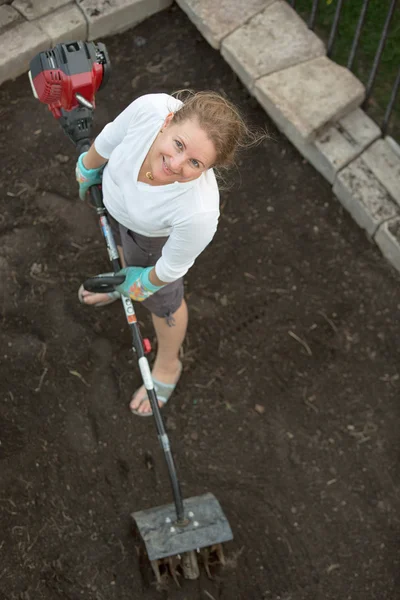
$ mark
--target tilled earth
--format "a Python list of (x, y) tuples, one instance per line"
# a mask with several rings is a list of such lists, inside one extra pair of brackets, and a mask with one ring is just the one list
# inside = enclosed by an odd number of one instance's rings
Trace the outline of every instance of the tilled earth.
[[(199, 580), (157, 589), (140, 570), (130, 513), (171, 502), (168, 478), (152, 420), (132, 417), (127, 404), (140, 379), (122, 309), (118, 303), (102, 310), (81, 307), (76, 290), (87, 276), (108, 270), (108, 261), (93, 209), (79, 201), (74, 177), (75, 151), (49, 112), (32, 97), (27, 75), (0, 87), (1, 210), (0, 215), (1, 327), (0, 482), (1, 486), (0, 597), (6, 599), (173, 600), (380, 600), (400, 598), (398, 541), (399, 533), (399, 278), (335, 199), (329, 187), (276, 130), (215, 50), (211, 49), (181, 11), (175, 8), (157, 15), (124, 34), (106, 40), (114, 70), (106, 88), (98, 94), (95, 134), (139, 94), (157, 91), (169, 92), (185, 87), (221, 90), (240, 105), (254, 127), (267, 127), (272, 139), (243, 154), (222, 195), (222, 215), (217, 235), (187, 276), (186, 287), (191, 320), (183, 351), (184, 372), (176, 393), (164, 413), (185, 497), (213, 492), (221, 503), (235, 535), (225, 549), (228, 562), (210, 581), (203, 572)], [(143, 334), (153, 338), (149, 315), (138, 305)]]

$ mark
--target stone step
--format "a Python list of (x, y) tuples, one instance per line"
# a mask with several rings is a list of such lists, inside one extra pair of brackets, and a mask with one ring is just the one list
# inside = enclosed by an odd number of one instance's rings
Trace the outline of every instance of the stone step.
[(347, 69), (338, 65), (326, 57), (320, 57), (260, 78), (256, 83), (254, 90), (255, 96), (266, 111), (294, 145), (314, 140), (321, 131), (328, 125), (335, 122), (358, 107), (364, 99), (365, 89), (359, 80)]
[(400, 159), (398, 155), (394, 150), (387, 140), (379, 139), (373, 144), (363, 153), (362, 158), (378, 180), (383, 184), (397, 204), (400, 208)]
[(241, 26), (249, 19), (277, 0), (176, 0), (177, 4), (187, 15), (203, 36), (213, 48), (219, 49), (222, 41), (225, 37)]
[(21, 14), (10, 5), (0, 5), (0, 34), (14, 26), (15, 26), (20, 22), (22, 22), (23, 18)]
[(12, 7), (19, 11), (28, 21), (34, 20), (47, 14), (52, 13), (63, 6), (71, 2), (71, 0), (14, 0), (12, 3)]
[(387, 221), (394, 218), (400, 217), (400, 208), (393, 199), (385, 187), (377, 178), (364, 160), (362, 155), (338, 173), (333, 186), (333, 192), (359, 225), (366, 230), (367, 234), (372, 238), (376, 235), (380, 227)]
[(282, 70), (310, 59), (325, 55), (325, 47), (322, 41), (310, 30), (302, 19), (284, 0), (277, 0), (268, 7), (224, 39), (221, 46), (221, 54), (236, 73), (247, 88), (252, 92), (256, 81), (261, 77)]
[(319, 134), (315, 140), (311, 142), (299, 140), (297, 147), (303, 156), (332, 184), (338, 172), (361, 154), (369, 146), (381, 136), (381, 131), (374, 121), (368, 117), (362, 109), (357, 108), (333, 125), (329, 126)]
[(74, 40), (87, 40), (87, 22), (82, 12), (75, 4), (69, 4), (51, 14), (43, 16), (34, 22), (48, 35), (51, 40), (51, 47), (59, 43)]
[(2, 49), (0, 53), (0, 84), (6, 80), (15, 78), (27, 71), (31, 60), (37, 53), (51, 47), (51, 39), (42, 29), (32, 22), (26, 21), (6, 31), (0, 35), (0, 48)]
[(167, 8), (172, 4), (172, 0), (114, 0), (111, 2), (108, 0), (79, 0), (79, 7), (83, 12), (88, 23), (88, 40), (100, 40), (107, 36), (122, 32), (130, 28), (156, 13)]

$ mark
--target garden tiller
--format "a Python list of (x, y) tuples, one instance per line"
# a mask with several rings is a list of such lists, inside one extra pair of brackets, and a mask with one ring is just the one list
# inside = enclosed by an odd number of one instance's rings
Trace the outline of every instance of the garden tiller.
[[(169, 441), (159, 407), (146, 354), (151, 350), (148, 341), (142, 338), (132, 302), (128, 297), (121, 296), (127, 322), (132, 334), (133, 350), (137, 354), (139, 368), (151, 405), (159, 439), (166, 461), (173, 494), (174, 503), (132, 513), (135, 530), (139, 534), (140, 546), (149, 560), (159, 583), (164, 572), (168, 569), (176, 582), (179, 573), (190, 579), (196, 579), (199, 575), (199, 562), (203, 563), (209, 577), (211, 564), (224, 562), (222, 544), (233, 539), (230, 526), (216, 498), (210, 493), (183, 500)], [(34, 96), (48, 106), (54, 117), (58, 119), (64, 131), (73, 142), (79, 154), (89, 149), (96, 93), (108, 80), (110, 73), (110, 62), (105, 45), (101, 43), (76, 41), (59, 44), (52, 49), (39, 53), (30, 63), (29, 77)], [(101, 186), (90, 187), (89, 194), (92, 205), (96, 210), (114, 274), (101, 275), (87, 279), (84, 284), (85, 289), (94, 292), (109, 292), (124, 281), (124, 275), (115, 275), (121, 268), (118, 252), (109, 224), (106, 210), (103, 204)]]

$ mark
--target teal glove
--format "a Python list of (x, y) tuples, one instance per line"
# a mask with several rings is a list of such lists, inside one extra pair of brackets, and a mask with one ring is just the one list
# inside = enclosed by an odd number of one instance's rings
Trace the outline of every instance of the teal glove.
[(76, 173), (76, 179), (79, 184), (79, 195), (82, 201), (85, 199), (87, 191), (92, 185), (101, 184), (102, 180), (102, 172), (104, 168), (104, 165), (98, 168), (94, 169), (87, 169), (83, 164), (83, 158), (87, 153), (86, 151), (79, 156), (76, 166), (75, 175)]
[(125, 282), (115, 288), (115, 289), (132, 300), (141, 302), (165, 286), (156, 286), (151, 283), (149, 279), (149, 273), (155, 267), (142, 268), (144, 267), (127, 267), (120, 270), (117, 275), (125, 274)]

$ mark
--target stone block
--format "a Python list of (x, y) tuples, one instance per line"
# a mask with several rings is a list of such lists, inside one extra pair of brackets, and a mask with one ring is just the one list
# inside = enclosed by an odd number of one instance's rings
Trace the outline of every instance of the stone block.
[(400, 272), (400, 218), (395, 218), (383, 223), (379, 228), (374, 239), (376, 243), (387, 260)]
[(0, 35), (0, 46), (3, 50), (0, 54), (0, 84), (5, 81), (16, 77), (29, 70), (29, 64), (31, 59), (39, 52), (51, 47), (51, 39), (41, 29), (31, 22), (25, 22)]
[(51, 14), (37, 20), (36, 24), (50, 37), (52, 46), (62, 42), (87, 39), (87, 25), (86, 20), (83, 14), (75, 4), (71, 4), (60, 9)]
[(400, 216), (400, 209), (394, 202), (387, 191), (377, 179), (360, 156), (339, 173), (336, 178), (333, 188), (334, 193), (360, 226), (366, 230), (369, 236), (373, 237), (380, 225), (387, 220)]
[(400, 158), (388, 142), (383, 139), (378, 140), (363, 153), (362, 158), (380, 182), (388, 191), (400, 207)]
[(46, 14), (51, 13), (65, 5), (71, 2), (71, 0), (14, 0), (12, 3), (12, 7), (18, 11), (28, 20), (33, 20), (41, 17)]
[(176, 0), (177, 4), (187, 15), (211, 46), (216, 49), (220, 48), (221, 42), (225, 37), (241, 26), (249, 19), (277, 0)]
[(358, 107), (348, 115), (341, 119), (334, 125), (329, 127), (318, 135), (314, 142), (298, 144), (298, 149), (307, 159), (329, 182), (333, 183), (337, 173), (358, 156), (371, 144), (381, 136), (380, 128)]
[(255, 84), (254, 93), (261, 105), (290, 140), (300, 138), (310, 141), (314, 140), (320, 131), (329, 124), (333, 123), (359, 106), (363, 101), (365, 92), (364, 87), (354, 75), (347, 69), (336, 64), (326, 57), (320, 57), (260, 78)]
[(16, 25), (18, 22), (22, 22), (22, 18), (21, 14), (9, 5), (0, 5), (0, 33), (2, 33), (6, 30)]
[(236, 73), (247, 88), (252, 91), (256, 80), (263, 76), (282, 70), (310, 59), (325, 56), (325, 47), (322, 41), (311, 31), (307, 27), (305, 23), (289, 5), (286, 1), (278, 0), (250, 20), (223, 40), (221, 47), (221, 54)]
[(171, 6), (172, 0), (77, 0), (77, 3), (83, 12), (88, 22), (88, 40), (100, 40), (106, 36), (124, 31), (130, 28), (154, 14)]
[(337, 128), (349, 142), (352, 145), (358, 148), (363, 149), (370, 145), (372, 142), (381, 137), (381, 131), (378, 125), (361, 109), (359, 108), (338, 120)]

